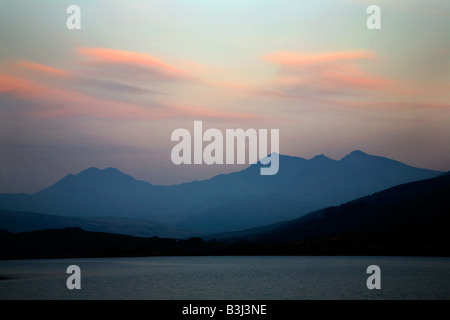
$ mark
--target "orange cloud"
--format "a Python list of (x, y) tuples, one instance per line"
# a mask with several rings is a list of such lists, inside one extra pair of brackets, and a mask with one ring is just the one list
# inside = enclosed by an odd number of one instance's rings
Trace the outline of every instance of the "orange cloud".
[(15, 63), (15, 65), (29, 69), (34, 71), (38, 71), (38, 72), (55, 76), (66, 76), (70, 73), (61, 69), (56, 68), (37, 63), (29, 61), (23, 60), (25, 61), (19, 61)]
[[(154, 75), (171, 79), (184, 79), (188, 77), (184, 71), (164, 62), (161, 60), (152, 56), (142, 53), (104, 48), (89, 48), (84, 47), (78, 48), (78, 52), (83, 56), (94, 60), (89, 63), (93, 65), (114, 66), (130, 66), (136, 68), (144, 68), (151, 72)], [(136, 69), (132, 70), (136, 72)]]
[(26, 79), (18, 77), (8, 75), (0, 74), (0, 93), (4, 93), (11, 94), (18, 97), (24, 97), (30, 99), (44, 96), (51, 93), (46, 91), (46, 89), (42, 87), (37, 85)]
[(263, 60), (283, 65), (295, 65), (299, 66), (304, 65), (308, 65), (320, 63), (325, 63), (337, 61), (345, 61), (363, 59), (371, 59), (376, 58), (376, 54), (374, 52), (363, 50), (357, 51), (349, 51), (339, 52), (320, 54), (305, 54), (293, 52), (275, 52), (262, 56)]
[(393, 81), (374, 75), (363, 72), (355, 65), (341, 65), (339, 66), (331, 67), (327, 69), (323, 69), (316, 73), (316, 84), (329, 87), (359, 89), (371, 89), (388, 88), (388, 86), (393, 84)]
[(151, 121), (166, 118), (182, 117), (211, 118), (236, 120), (243, 119), (256, 119), (260, 117), (248, 114), (229, 112), (224, 112), (195, 106), (175, 105), (152, 103), (146, 103), (119, 101), (89, 95), (82, 93), (41, 84), (21, 77), (0, 74), (0, 94), (7, 94), (21, 100), (32, 102), (34, 106), (20, 110), (13, 110), (20, 115), (45, 119), (61, 118), (77, 116), (84, 117), (102, 119), (125, 120)]
[(276, 78), (269, 84), (271, 89), (294, 95), (324, 98), (331, 96), (344, 96), (348, 95), (352, 96), (362, 94), (362, 90), (380, 90), (389, 91), (393, 81), (384, 78), (380, 76), (367, 73), (362, 71), (360, 65), (356, 62), (376, 59), (378, 57), (374, 52), (365, 50), (360, 50), (356, 51), (348, 51), (319, 54), (306, 54), (291, 52), (274, 52), (263, 57), (264, 60), (277, 64), (281, 66)]
[(68, 90), (51, 87), (47, 85), (38, 84), (30, 80), (18, 77), (5, 75), (0, 75), (0, 93), (5, 93), (15, 97), (21, 100), (27, 100), (39, 106), (32, 109), (27, 109), (22, 115), (40, 118), (58, 118), (76, 116), (85, 116), (95, 118), (126, 120), (153, 120), (175, 116), (177, 115), (173, 110), (159, 106), (149, 106), (106, 99), (92, 96)]
[(206, 118), (215, 119), (240, 120), (249, 120), (247, 119), (260, 120), (266, 118), (258, 115), (251, 114), (231, 112), (221, 111), (195, 106), (191, 106), (176, 104), (172, 104), (170, 107), (177, 111), (185, 116), (195, 117), (202, 119)]

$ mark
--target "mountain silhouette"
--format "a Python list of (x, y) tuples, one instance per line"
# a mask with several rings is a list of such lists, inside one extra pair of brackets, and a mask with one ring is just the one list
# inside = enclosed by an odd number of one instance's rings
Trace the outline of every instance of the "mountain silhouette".
[[(364, 247), (369, 245), (374, 246), (382, 244), (391, 248), (398, 247), (409, 247), (414, 255), (414, 248), (418, 249), (424, 246), (430, 248), (439, 247), (440, 255), (450, 255), (450, 241), (447, 235), (450, 225), (450, 174), (446, 174), (433, 178), (404, 184), (336, 206), (330, 207), (313, 212), (296, 219), (249, 230), (244, 230), (239, 232), (216, 235), (217, 238), (229, 241), (245, 240), (255, 242), (287, 242), (312, 241), (322, 239), (345, 240), (347, 245)], [(327, 246), (334, 241), (328, 240)]]
[(169, 224), (199, 234), (236, 230), (260, 226), (298, 217), (309, 212), (329, 206), (335, 205), (400, 184), (435, 177), (443, 172), (412, 167), (400, 162), (386, 158), (367, 154), (361, 151), (354, 151), (337, 161), (321, 155), (308, 160), (300, 157), (280, 155), (280, 166), (278, 174), (264, 177), (259, 174), (261, 163), (253, 164), (241, 171), (228, 174), (221, 174), (207, 180), (190, 182), (171, 186), (159, 186), (143, 181), (138, 180), (114, 168), (101, 169), (90, 168), (75, 175), (70, 174), (51, 186), (33, 194), (0, 194), (0, 209), (12, 211), (31, 212), (80, 218), (133, 218), (145, 219), (153, 223)]
[(101, 232), (86, 231), (79, 228), (65, 228), (16, 233), (0, 230), (0, 242), (7, 244), (0, 252), (0, 259), (64, 258), (75, 257), (109, 257), (185, 255), (350, 255), (441, 256), (450, 256), (450, 241), (447, 234), (450, 227), (450, 174), (445, 174), (435, 178), (404, 184), (336, 206), (316, 211), (294, 220), (248, 230), (240, 231), (240, 237), (235, 233), (224, 234), (225, 238), (204, 239), (195, 236), (185, 240), (154, 237), (139, 237)]

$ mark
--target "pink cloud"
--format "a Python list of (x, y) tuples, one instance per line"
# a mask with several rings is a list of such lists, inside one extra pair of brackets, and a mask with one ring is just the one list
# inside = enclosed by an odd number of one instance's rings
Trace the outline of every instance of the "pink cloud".
[(81, 56), (91, 59), (88, 63), (90, 65), (107, 67), (121, 67), (120, 71), (126, 71), (130, 74), (134, 73), (138, 75), (146, 74), (159, 79), (174, 80), (182, 80), (190, 77), (184, 71), (169, 64), (155, 57), (142, 53), (129, 51), (125, 51), (105, 48), (90, 48), (82, 47), (77, 50)]
[(359, 63), (377, 59), (377, 55), (373, 52), (365, 50), (360, 50), (356, 51), (348, 51), (319, 54), (307, 54), (292, 52), (276, 52), (263, 56), (263, 59), (272, 63), (278, 64), (280, 68), (275, 79), (268, 85), (272, 90), (287, 93), (294, 95), (296, 94), (304, 96), (315, 96), (319, 98), (324, 98), (328, 96), (357, 95), (364, 94), (364, 91), (373, 90), (389, 91), (394, 82), (377, 75), (372, 74), (362, 71)]
[(60, 69), (37, 63), (29, 61), (23, 60), (24, 61), (19, 61), (15, 63), (15, 65), (31, 70), (50, 75), (55, 76), (67, 76), (70, 74), (67, 71)]
[(310, 65), (320, 63), (327, 63), (337, 61), (345, 61), (365, 59), (373, 59), (378, 56), (372, 51), (360, 50), (358, 51), (351, 51), (337, 52), (321, 54), (306, 54), (294, 52), (274, 52), (266, 55), (262, 57), (262, 59), (271, 62), (282, 65), (297, 65), (295, 66)]
[(450, 103), (440, 102), (432, 102), (428, 101), (424, 102), (404, 101), (389, 102), (383, 101), (384, 102), (362, 101), (335, 101), (341, 104), (350, 107), (364, 107), (369, 109), (373, 109), (384, 110), (389, 113), (395, 110), (402, 112), (408, 110), (416, 110), (431, 109), (435, 110), (440, 109), (450, 109)]
[(30, 80), (14, 76), (4, 75), (0, 75), (0, 93), (6, 93), (21, 100), (27, 100), (37, 105), (30, 110), (28, 108), (23, 112), (19, 111), (23, 116), (27, 116), (39, 118), (60, 118), (77, 116), (106, 119), (127, 120), (154, 120), (176, 116), (177, 112), (169, 108), (165, 108), (159, 105), (146, 105), (134, 103), (121, 102), (92, 96), (86, 94), (75, 92), (70, 90), (57, 88), (46, 85), (39, 84)]
[(45, 96), (50, 93), (45, 88), (34, 83), (24, 78), (4, 74), (0, 74), (0, 93), (5, 93), (13, 95), (17, 97), (23, 97), (27, 99), (31, 99)]
[(260, 120), (265, 119), (265, 117), (257, 115), (245, 113), (232, 112), (215, 110), (213, 109), (196, 106), (189, 105), (172, 104), (171, 108), (178, 111), (181, 115), (203, 119), (207, 118), (212, 119), (240, 120), (246, 120), (250, 119), (255, 120)]
[(144, 121), (150, 121), (167, 118), (184, 117), (211, 118), (235, 120), (244, 119), (257, 119), (261, 117), (249, 114), (221, 111), (195, 106), (163, 104), (153, 103), (152, 102), (146, 103), (119, 101), (103, 98), (39, 83), (22, 77), (0, 74), (0, 94), (7, 94), (21, 100), (32, 102), (34, 106), (20, 110), (15, 110), (19, 115), (38, 118), (50, 119), (72, 117), (85, 117), (97, 119), (129, 120)]
[[(22, 101), (30, 101), (30, 105), (23, 104), (24, 108), (20, 108), (14, 111), (17, 115), (41, 118), (48, 118), (81, 117), (124, 120), (139, 120), (150, 121), (164, 118), (185, 117), (205, 118), (222, 120), (257, 119), (262, 117), (245, 113), (225, 111), (193, 105), (186, 105), (174, 104), (167, 100), (161, 103), (136, 99), (127, 99), (123, 96), (117, 100), (113, 96), (98, 95), (95, 90), (87, 90), (83, 86), (91, 81), (87, 78), (80, 78), (74, 73), (34, 62), (25, 60), (5, 64), (0, 75), (0, 94), (7, 94)], [(107, 67), (113, 65), (142, 67), (156, 69), (159, 77), (164, 73), (164, 77), (186, 77), (185, 72), (162, 61), (152, 56), (140, 53), (100, 48), (79, 48), (78, 51), (82, 56), (90, 59), (88, 66), (102, 65)], [(51, 78), (41, 81), (43, 75), (49, 75), (66, 78), (61, 80)], [(30, 70), (36, 73), (33, 78), (27, 73), (23, 73), (20, 69)], [(108, 82), (102, 87), (114, 87), (108, 77)], [(123, 78), (114, 86), (123, 85)], [(98, 77), (95, 81), (104, 81)], [(56, 84), (50, 80), (59, 80)]]

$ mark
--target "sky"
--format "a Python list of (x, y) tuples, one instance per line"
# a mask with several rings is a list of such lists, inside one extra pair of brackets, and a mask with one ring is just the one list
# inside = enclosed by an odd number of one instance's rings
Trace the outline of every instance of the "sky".
[[(450, 6), (449, 0), (358, 1), (354, 0), (313, 1), (275, 0), (53, 1), (0, 0), (0, 193), (34, 193), (54, 183), (68, 174), (75, 174), (90, 167), (114, 167), (138, 179), (162, 186), (209, 178), (217, 174), (231, 172), (242, 168), (231, 165), (173, 165), (170, 152), (176, 143), (171, 140), (171, 133), (179, 127), (192, 131), (194, 120), (202, 120), (204, 128), (231, 129), (279, 129), (281, 154), (309, 158), (322, 154), (337, 160), (354, 150), (391, 158), (417, 167), (446, 171), (450, 170)], [(380, 7), (381, 29), (369, 30), (365, 24), (370, 15), (365, 11), (372, 3)], [(66, 22), (70, 15), (65, 10), (75, 3), (80, 9), (80, 30), (67, 29)]]

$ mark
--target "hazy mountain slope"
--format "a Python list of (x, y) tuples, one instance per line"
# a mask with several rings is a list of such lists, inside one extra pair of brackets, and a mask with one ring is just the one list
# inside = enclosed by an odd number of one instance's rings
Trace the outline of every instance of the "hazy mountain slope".
[(198, 212), (189, 215), (176, 225), (180, 228), (190, 230), (194, 233), (201, 236), (215, 232), (239, 230), (255, 226), (265, 225), (283, 220), (296, 218), (303, 214), (319, 207), (320, 205), (283, 199), (281, 200), (274, 197), (264, 197), (246, 196), (206, 210), (194, 210)]
[(370, 196), (357, 199), (335, 207), (331, 207), (310, 213), (298, 219), (287, 221), (272, 226), (265, 226), (261, 232), (257, 233), (258, 229), (254, 230), (247, 230), (247, 236), (242, 230), (240, 234), (221, 235), (225, 238), (244, 239), (255, 241), (302, 241), (309, 239), (340, 237), (348, 237), (391, 238), (398, 238), (407, 237), (416, 241), (432, 238), (446, 239), (450, 225), (450, 175), (442, 175), (435, 178), (400, 185), (374, 194)]
[(105, 232), (146, 237), (153, 236), (182, 238), (188, 236), (190, 233), (169, 225), (138, 218), (113, 217), (109, 218), (80, 218), (45, 214), (26, 212), (19, 212), (0, 210), (0, 228), (14, 233), (50, 229), (56, 229), (76, 227), (81, 228), (88, 231)]

